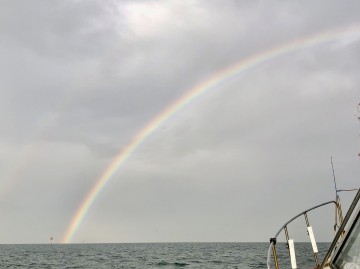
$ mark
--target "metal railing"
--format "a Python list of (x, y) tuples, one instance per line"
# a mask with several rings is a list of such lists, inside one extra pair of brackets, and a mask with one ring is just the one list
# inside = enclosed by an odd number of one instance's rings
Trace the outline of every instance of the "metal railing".
[[(292, 218), (283, 225), (281, 227), (274, 237), (270, 238), (270, 244), (268, 252), (267, 265), (268, 269), (270, 269), (270, 258), (271, 254), (273, 255), (275, 268), (279, 269), (279, 265), (276, 248), (277, 238), (282, 231), (285, 231), (285, 236), (289, 250), (290, 259), (292, 268), (297, 268), (296, 261), (295, 251), (294, 246), (294, 241), (289, 238), (288, 228), (288, 224), (289, 224), (301, 216), (304, 216), (313, 251), (315, 265), (318, 269), (320, 266), (317, 255), (318, 251), (313, 231), (308, 218), (307, 213), (311, 211), (326, 205), (333, 204), (335, 205), (336, 219), (336, 223), (338, 218), (341, 225), (342, 221), (340, 201), (329, 201), (324, 203), (320, 204), (301, 212)], [(336, 226), (333, 228), (336, 229)]]
[(332, 254), (336, 247), (339, 240), (345, 233), (345, 228), (348, 224), (348, 222), (353, 213), (357, 206), (360, 200), (360, 188), (356, 189), (353, 189), (358, 191), (352, 203), (349, 208), (347, 213), (337, 232), (331, 245), (326, 255), (325, 256), (320, 268), (324, 268), (327, 264), (329, 261), (330, 255)]

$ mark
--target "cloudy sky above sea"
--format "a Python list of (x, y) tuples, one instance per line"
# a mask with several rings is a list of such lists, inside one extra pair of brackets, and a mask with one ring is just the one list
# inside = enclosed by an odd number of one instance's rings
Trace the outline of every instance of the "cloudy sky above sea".
[[(29, 1), (3, 0), (0, 5), (0, 243), (47, 243), (52, 235), (55, 242), (62, 242), (76, 213), (91, 189), (115, 159), (153, 119), (191, 90), (217, 76), (219, 84), (204, 89), (203, 94), (190, 100), (155, 128), (116, 171), (94, 201), (71, 238), (71, 242), (130, 242), (267, 241), (287, 219), (305, 209), (334, 198), (334, 188), (330, 159), (333, 155), (338, 188), (359, 187), (360, 163), (360, 127), (355, 110), (360, 100), (360, 1), (277, 1), (169, 0), (127, 1), (35, 0)], [(329, 207), (309, 216), (319, 241), (331, 240), (333, 223), (333, 208)], [(246, 65), (229, 79), (219, 76), (224, 70), (258, 55), (269, 55), (278, 48), (277, 54), (250, 67)], [(294, 238), (303, 241), (306, 237), (306, 226), (294, 227)], [(341, 196), (345, 209), (355, 193), (346, 193)], [(284, 50), (291, 44), (298, 44), (289, 50)]]

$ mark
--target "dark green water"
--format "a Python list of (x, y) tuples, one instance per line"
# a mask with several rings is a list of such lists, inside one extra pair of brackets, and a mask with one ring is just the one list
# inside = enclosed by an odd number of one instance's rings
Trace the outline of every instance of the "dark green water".
[[(0, 245), (0, 268), (160, 268), (164, 269), (173, 268), (267, 268), (266, 262), (269, 243), (155, 243), (137, 244), (80, 244), (58, 245)], [(304, 254), (309, 251), (309, 244), (298, 243), (297, 247), (298, 268), (312, 268), (314, 265), (311, 252)], [(278, 244), (279, 259), (283, 268), (291, 268), (290, 263), (285, 257), (287, 254), (284, 244)], [(319, 244), (319, 248), (321, 252), (325, 252), (329, 244)]]

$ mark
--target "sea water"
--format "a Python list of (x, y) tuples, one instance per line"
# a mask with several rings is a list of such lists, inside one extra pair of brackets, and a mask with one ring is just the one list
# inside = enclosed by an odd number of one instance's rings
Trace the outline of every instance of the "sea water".
[[(0, 268), (114, 268), (160, 268), (164, 269), (171, 268), (207, 268), (211, 269), (220, 268), (267, 268), (267, 256), (269, 245), (268, 243), (131, 243), (127, 244), (62, 244), (46, 245), (42, 244), (36, 245), (0, 245)], [(313, 268), (315, 264), (309, 243), (298, 243), (295, 245), (298, 262), (298, 268)], [(285, 244), (279, 242), (278, 247), (278, 251), (281, 268), (291, 268), (286, 249)], [(330, 244), (322, 243), (318, 245), (322, 258)]]

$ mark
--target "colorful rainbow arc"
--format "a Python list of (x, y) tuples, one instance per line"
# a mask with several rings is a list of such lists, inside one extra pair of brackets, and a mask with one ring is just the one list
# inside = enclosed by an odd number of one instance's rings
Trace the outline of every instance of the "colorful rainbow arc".
[(88, 193), (71, 220), (70, 224), (67, 229), (62, 241), (64, 243), (70, 243), (74, 235), (78, 229), (87, 213), (95, 201), (99, 194), (117, 171), (137, 148), (139, 148), (146, 138), (173, 115), (194, 100), (212, 89), (218, 88), (223, 83), (230, 80), (241, 73), (250, 69), (264, 62), (304, 47), (311, 47), (315, 45), (330, 41), (335, 40), (348, 35), (360, 34), (360, 25), (356, 24), (349, 27), (333, 30), (310, 36), (258, 53), (228, 67), (221, 71), (187, 91), (184, 95), (174, 102), (148, 123), (116, 157), (107, 168)]

